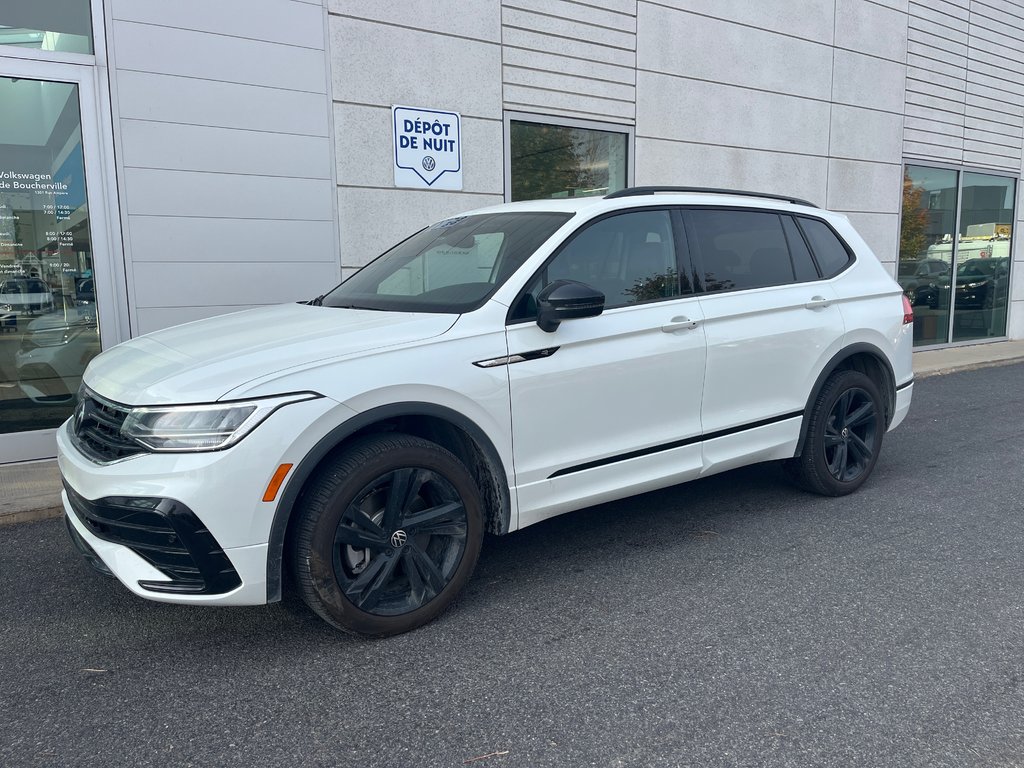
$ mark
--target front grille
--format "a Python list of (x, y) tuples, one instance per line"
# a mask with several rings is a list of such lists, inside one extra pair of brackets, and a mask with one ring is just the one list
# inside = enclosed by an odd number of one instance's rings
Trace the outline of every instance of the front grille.
[(230, 561), (214, 537), (187, 506), (175, 500), (156, 497), (112, 497), (89, 501), (64, 484), (72, 510), (94, 535), (104, 540), (127, 547), (168, 576), (172, 581), (139, 581), (140, 586), (151, 591), (196, 594), (221, 594), (237, 587), (242, 582)]
[(122, 435), (120, 430), (130, 411), (127, 407), (104, 400), (83, 388), (72, 419), (72, 430), (73, 442), (79, 450), (92, 460), (101, 463), (107, 463), (145, 452), (144, 447)]

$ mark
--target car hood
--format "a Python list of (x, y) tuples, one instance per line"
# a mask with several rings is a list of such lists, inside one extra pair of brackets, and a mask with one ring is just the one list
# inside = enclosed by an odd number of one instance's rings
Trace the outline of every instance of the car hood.
[(83, 380), (88, 387), (107, 399), (131, 405), (148, 405), (213, 402), (252, 379), (387, 347), (415, 342), (442, 334), (452, 326), (458, 315), (390, 312), (333, 308), (295, 304), (255, 309), (176, 326), (127, 341), (104, 352), (90, 363)]

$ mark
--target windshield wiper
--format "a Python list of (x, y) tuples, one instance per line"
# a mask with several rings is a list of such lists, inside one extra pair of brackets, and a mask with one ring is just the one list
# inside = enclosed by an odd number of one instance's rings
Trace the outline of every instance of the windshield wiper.
[(315, 306), (322, 306), (324, 297), (325, 298), (326, 294), (322, 294), (304, 303), (308, 305)]

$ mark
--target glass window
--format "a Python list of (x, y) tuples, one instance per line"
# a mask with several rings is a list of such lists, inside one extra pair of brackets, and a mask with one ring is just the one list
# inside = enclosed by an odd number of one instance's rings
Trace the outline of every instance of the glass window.
[(953, 320), (952, 341), (959, 341), (1004, 336), (1006, 329), (1011, 257), (1011, 241), (1016, 187), (1013, 179), (965, 171), (962, 182), (962, 199), (956, 255), (957, 268), (953, 301)]
[(5, 0), (0, 5), (0, 44), (40, 50), (44, 52), (54, 52), (93, 53), (90, 0)]
[(542, 244), (569, 218), (572, 214), (532, 212), (465, 216), (441, 221), (405, 240), (372, 262), (324, 297), (323, 306), (384, 310), (458, 313), (472, 310), (479, 306)]
[(585, 128), (510, 120), (511, 201), (586, 196), (602, 196), (626, 187), (628, 134)]
[(915, 314), (914, 341), (917, 346), (1004, 336), (1006, 331), (1008, 298), (1012, 260), (1012, 231), (1016, 183), (1014, 179), (987, 174), (959, 171), (907, 165), (904, 176), (898, 280), (913, 305)]
[(586, 284), (602, 292), (605, 297), (605, 309), (675, 297), (691, 291), (689, 280), (679, 275), (670, 214), (667, 210), (622, 213), (599, 220), (576, 233), (537, 275), (512, 315), (515, 321), (536, 318), (536, 299), (544, 287), (557, 280), (572, 280)]
[(0, 433), (55, 428), (69, 416), (86, 364), (100, 351), (77, 85), (24, 79), (0, 78), (0, 101), (8, 115), (16, 115), (18, 119), (0, 121)]
[(948, 337), (950, 302), (950, 279), (952, 267), (953, 234), (956, 228), (957, 171), (907, 165), (904, 173), (900, 245), (897, 278), (914, 309), (914, 345), (927, 345), (946, 342)]
[(693, 229), (695, 243), (703, 264), (704, 288), (708, 292), (748, 289), (795, 282), (795, 274), (779, 215), (765, 212), (733, 210), (695, 209), (687, 213)]
[(823, 277), (828, 278), (834, 277), (846, 267), (850, 260), (850, 253), (830, 227), (820, 220), (801, 217), (798, 220), (807, 237)]
[(791, 216), (782, 216), (782, 221), (797, 280), (799, 282), (819, 280), (819, 273), (803, 236)]

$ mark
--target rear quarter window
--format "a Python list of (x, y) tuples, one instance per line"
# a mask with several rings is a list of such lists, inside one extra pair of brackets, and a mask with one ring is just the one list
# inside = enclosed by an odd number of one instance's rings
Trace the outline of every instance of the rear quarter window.
[(829, 226), (820, 220), (800, 217), (798, 221), (805, 235), (810, 246), (823, 278), (831, 278), (843, 271), (852, 259), (852, 253)]

